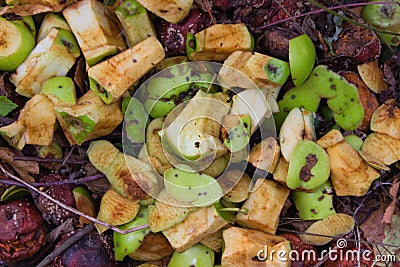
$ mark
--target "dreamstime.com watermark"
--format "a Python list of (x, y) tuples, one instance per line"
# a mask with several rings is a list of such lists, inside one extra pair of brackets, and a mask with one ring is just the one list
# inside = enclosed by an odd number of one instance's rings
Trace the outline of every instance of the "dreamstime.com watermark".
[(313, 250), (302, 250), (301, 252), (296, 250), (292, 250), (288, 252), (284, 249), (278, 250), (269, 249), (267, 245), (263, 249), (259, 250), (256, 256), (258, 261), (271, 261), (269, 262), (278, 261), (282, 262), (293, 261), (298, 261), (302, 262), (309, 261), (320, 261), (327, 258), (332, 261), (356, 261), (360, 262), (361, 260), (369, 262), (371, 261), (374, 263), (370, 266), (374, 266), (380, 262), (384, 263), (395, 262), (397, 257), (394, 255), (376, 255), (374, 256), (372, 251), (368, 250), (359, 251), (357, 250), (343, 250), (343, 248), (347, 247), (347, 241), (344, 239), (338, 239), (336, 245), (337, 249), (330, 248), (321, 251), (319, 255)]

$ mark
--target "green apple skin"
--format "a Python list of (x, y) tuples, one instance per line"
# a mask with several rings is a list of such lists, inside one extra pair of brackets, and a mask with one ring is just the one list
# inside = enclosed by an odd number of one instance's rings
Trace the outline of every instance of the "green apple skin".
[(35, 39), (31, 32), (25, 25), (23, 21), (19, 20), (8, 21), (8, 20), (0, 16), (0, 70), (12, 72), (16, 70), (18, 66), (22, 64), (26, 58), (35, 46)]
[(301, 86), (308, 77), (313, 69), (316, 58), (316, 51), (313, 43), (309, 36), (304, 34), (289, 40), (289, 61), (292, 78), (293, 82), (296, 86)]
[(22, 21), (23, 21), (28, 30), (30, 30), (34, 38), (36, 38), (37, 31), (36, 26), (34, 20), (32, 16), (27, 16), (23, 17)]
[(42, 88), (41, 93), (47, 95), (56, 97), (62, 105), (68, 106), (72, 106), (76, 104), (76, 95), (75, 86), (73, 81), (70, 77), (62, 76), (57, 76), (47, 80), (44, 84)]
[(70, 132), (75, 138), (78, 143), (78, 144), (82, 144), (87, 136), (93, 131), (95, 126), (95, 122), (87, 115), (86, 114), (78, 116), (79, 117), (74, 117), (65, 112), (59, 112), (60, 117), (64, 120)]
[(78, 58), (81, 54), (81, 52), (78, 44), (74, 36), (70, 31), (60, 28), (59, 27), (59, 32), (56, 41), (57, 42), (68, 48), (69, 52), (72, 54), (74, 58)]
[(200, 243), (198, 243), (185, 251), (181, 253), (174, 252), (172, 257), (167, 267), (186, 267), (190, 266), (203, 267), (214, 267), (214, 261), (215, 257), (214, 253), (211, 249)]
[(108, 105), (112, 103), (114, 100), (114, 99), (111, 94), (107, 91), (93, 79), (89, 77), (89, 84), (90, 90), (92, 90), (104, 103)]

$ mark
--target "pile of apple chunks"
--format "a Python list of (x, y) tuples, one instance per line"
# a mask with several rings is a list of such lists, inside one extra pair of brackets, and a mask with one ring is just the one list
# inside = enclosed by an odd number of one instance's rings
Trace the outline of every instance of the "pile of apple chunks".
[[(10, 79), (19, 94), (29, 98), (17, 121), (0, 129), (1, 136), (12, 146), (20, 150), (27, 144), (46, 147), (52, 145), (54, 132), (59, 124), (71, 146), (91, 141), (87, 154), (91, 163), (106, 176), (111, 186), (101, 200), (100, 210), (88, 212), (100, 220), (125, 229), (148, 224), (148, 228), (125, 235), (114, 232), (115, 259), (120, 262), (127, 256), (140, 261), (153, 261), (173, 255), (168, 266), (180, 267), (196, 261), (196, 266), (214, 266), (215, 253), (222, 253), (221, 266), (253, 266), (258, 252), (263, 249), (290, 251), (290, 242), (276, 233), (281, 212), (290, 193), (301, 219), (315, 221), (300, 237), (306, 244), (325, 245), (335, 237), (352, 231), (356, 222), (351, 215), (335, 212), (332, 202), (333, 196), (364, 196), (372, 182), (380, 177), (379, 170), (389, 170), (388, 166), (400, 160), (400, 110), (391, 99), (370, 113), (360, 98), (360, 89), (325, 66), (314, 66), (316, 56), (314, 46), (308, 35), (300, 35), (289, 42), (289, 63), (254, 51), (254, 39), (244, 24), (216, 24), (198, 33), (187, 35), (187, 57), (166, 58), (149, 16), (149, 11), (173, 24), (181, 21), (187, 14), (193, 1), (174, 0), (164, 9), (164, 3), (150, 0), (127, 0), (114, 10), (95, 0), (84, 0), (73, 3), (62, 10), (62, 14), (46, 13), (37, 33), (31, 16), (23, 17), (24, 22), (0, 18), (0, 29), (7, 27), (14, 30), (15, 39), (11, 49), (1, 48), (0, 69), (11, 72)], [(182, 76), (157, 78), (153, 89), (149, 89), (140, 101), (130, 96), (145, 74), (186, 62), (203, 60), (224, 63), (217, 78), (226, 87), (216, 92), (209, 92), (208, 85), (198, 90), (192, 99), (204, 99), (189, 103), (167, 128), (163, 127), (165, 118), (176, 104), (159, 100), (167, 92), (164, 83), (166, 78), (176, 82), (190, 77)], [(237, 168), (225, 171), (230, 162), (248, 146), (250, 137), (264, 121), (273, 118), (276, 122), (278, 134), (267, 137), (251, 149), (246, 160), (255, 167), (273, 174), (273, 180), (248, 175)], [(198, 172), (173, 167), (163, 152), (161, 137), (165, 137), (173, 148), (180, 149), (182, 158), (199, 159), (212, 152), (216, 155), (210, 166)], [(100, 140), (122, 123), (124, 116), (134, 123), (127, 133), (131, 142), (145, 144), (137, 157), (125, 154), (108, 141)], [(90, 90), (77, 100), (73, 80), (66, 75), (82, 52), (86, 61)], [(322, 98), (326, 99), (328, 112), (337, 123), (332, 130), (316, 141), (315, 114)], [(377, 64), (367, 63), (359, 67), (362, 80), (375, 92), (380, 92), (387, 87)], [(341, 130), (352, 131), (364, 124), (373, 131), (364, 141), (355, 135), (342, 136)], [(280, 88), (290, 77), (295, 85), (277, 102)], [(221, 175), (238, 183), (230, 187), (214, 182)], [(142, 247), (150, 233), (152, 245), (159, 252), (154, 254)], [(289, 266), (291, 261), (283, 262), (268, 257), (265, 264)], [(234, 80), (237, 69), (249, 78), (251, 83)], [(226, 93), (231, 87), (242, 87), (241, 91), (232, 97)], [(188, 86), (168, 93), (172, 95), (186, 92), (192, 88)], [(193, 124), (186, 125), (188, 121), (198, 116), (208, 116), (214, 119), (195, 119)], [(377, 81), (371, 81), (365, 70), (374, 71)], [(210, 82), (216, 77), (205, 74), (202, 78)], [(106, 231), (107, 227), (95, 225), (99, 233)], [(175, 139), (176, 129), (183, 127), (180, 137)], [(214, 106), (211, 101), (221, 101), (224, 105)], [(127, 108), (128, 101), (137, 101)], [(205, 139), (213, 141), (214, 148)]]

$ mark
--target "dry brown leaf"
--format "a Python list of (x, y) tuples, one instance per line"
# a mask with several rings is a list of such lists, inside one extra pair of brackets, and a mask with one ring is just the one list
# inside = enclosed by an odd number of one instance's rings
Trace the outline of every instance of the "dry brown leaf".
[(390, 224), (396, 208), (397, 195), (399, 190), (400, 182), (400, 181), (396, 181), (398, 182), (393, 183), (392, 187), (390, 188), (389, 193), (390, 194), (392, 198), (392, 202), (390, 204), (386, 209), (382, 218), (381, 223), (385, 223)]
[(364, 236), (367, 240), (367, 241), (376, 243), (378, 242), (382, 242), (382, 241), (384, 237), (384, 226), (381, 222), (381, 221), (383, 217), (384, 210), (383, 205), (381, 205), (378, 210), (372, 213), (364, 223), (362, 223), (360, 227), (364, 234)]
[(0, 150), (0, 160), (10, 165), (21, 177), (24, 181), (29, 182), (35, 182), (35, 179), (30, 175), (28, 174), (39, 174), (39, 166), (37, 162), (32, 161), (28, 161), (14, 160), (15, 155), (16, 156), (22, 156), (22, 153), (13, 149), (12, 149), (1, 147)]

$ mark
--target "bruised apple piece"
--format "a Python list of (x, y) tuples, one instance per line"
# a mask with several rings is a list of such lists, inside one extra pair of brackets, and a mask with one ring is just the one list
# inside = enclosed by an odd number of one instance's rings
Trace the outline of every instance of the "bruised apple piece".
[(105, 174), (113, 189), (121, 195), (131, 201), (142, 200), (150, 198), (148, 194), (152, 195), (158, 193), (158, 186), (157, 179), (154, 173), (152, 166), (139, 160), (132, 156), (120, 152), (110, 141), (101, 140), (99, 141), (92, 141), (87, 152), (90, 161), (96, 169)]
[(325, 149), (336, 144), (345, 140), (343, 136), (340, 131), (336, 129), (332, 129), (326, 134), (318, 140), (317, 141), (316, 143)]
[[(108, 223), (112, 225), (121, 225), (126, 223), (132, 220), (137, 214), (140, 208), (139, 201), (131, 201), (125, 198), (118, 193), (114, 189), (109, 189), (103, 196), (101, 200), (99, 212), (97, 216), (97, 219)], [(108, 229), (106, 226), (96, 224), (96, 227), (99, 233), (102, 233)]]
[(195, 266), (201, 267), (214, 266), (214, 260), (215, 258), (214, 251), (200, 243), (190, 247), (186, 250), (180, 253), (174, 252), (170, 261), (168, 264), (168, 267), (184, 267), (194, 265), (190, 263), (195, 263)]
[(281, 184), (286, 186), (287, 174), (288, 174), (289, 164), (282, 155), (279, 159), (275, 169), (274, 168), (273, 175), (273, 179)]
[(7, 71), (15, 71), (19, 65), (23, 62), (35, 46), (35, 39), (30, 30), (25, 25), (23, 20), (9, 20), (3, 17), (0, 17), (0, 37), (1, 35), (0, 44), (0, 70)]
[[(328, 243), (334, 238), (346, 234), (350, 232), (354, 229), (355, 223), (354, 218), (346, 214), (340, 213), (336, 213), (323, 219), (315, 222), (305, 230), (305, 233), (299, 235), (303, 242), (307, 244), (316, 245), (323, 245)], [(324, 236), (317, 236), (322, 235)]]
[(119, 5), (115, 11), (115, 13), (120, 21), (125, 34), (127, 43), (130, 48), (151, 36), (156, 36), (156, 33), (148, 12), (142, 5), (135, 0), (125, 0)]
[(199, 90), (193, 98), (188, 103), (180, 113), (172, 118), (172, 122), (159, 133), (163, 141), (171, 145), (175, 150), (180, 152), (181, 156), (190, 159), (201, 159), (212, 154), (217, 158), (225, 154), (227, 150), (223, 145), (219, 138), (221, 127), (222, 118), (230, 111), (229, 96), (224, 93), (218, 93), (212, 94)]
[[(86, 188), (82, 187), (77, 187), (72, 190), (74, 197), (77, 210), (78, 210), (82, 212), (87, 215), (94, 217), (96, 216), (96, 212), (93, 201), (94, 201), (89, 192)], [(91, 221), (81, 216), (79, 218), (79, 222), (82, 224), (89, 224), (92, 222)]]
[(47, 80), (43, 85), (42, 89), (40, 93), (45, 95), (52, 101), (55, 106), (72, 106), (76, 104), (76, 95), (75, 86), (73, 81), (70, 77), (62, 76), (57, 76)]
[[(358, 152), (354, 149), (345, 141), (342, 141), (334, 145), (326, 148), (327, 154), (329, 155), (331, 178), (335, 191), (336, 195), (341, 196), (362, 196), (366, 194), (372, 182), (376, 179), (380, 177), (380, 173), (366, 163), (361, 157)], [(378, 148), (382, 150), (382, 147)]]
[(146, 235), (140, 245), (133, 253), (129, 254), (129, 257), (135, 260), (142, 261), (154, 261), (159, 260), (165, 257), (171, 256), (174, 251), (168, 240), (162, 233), (151, 233)]
[(288, 173), (286, 183), (289, 188), (295, 190), (307, 190), (307, 191), (316, 189), (328, 180), (330, 172), (330, 168), (329, 166), (330, 160), (325, 150), (316, 143), (309, 140), (304, 140), (298, 142), (294, 149), (290, 159)]
[(285, 159), (289, 162), (294, 149), (299, 141), (303, 139), (304, 127), (304, 122), (302, 114), (300, 108), (293, 108), (289, 113), (282, 125), (279, 136), (281, 152)]
[[(113, 232), (115, 261), (123, 261), (126, 256), (136, 251), (145, 238), (150, 232), (147, 226), (146, 228), (126, 234), (121, 234), (117, 232)], [(128, 230), (137, 227), (145, 225), (148, 221), (148, 209), (145, 205), (139, 209), (135, 218), (131, 221), (118, 227), (123, 230)]]
[(255, 146), (251, 149), (248, 161), (255, 167), (266, 171), (272, 173), (277, 165), (280, 155), (280, 148), (276, 140), (272, 137), (268, 137)]
[(150, 37), (136, 45), (112, 57), (89, 68), (88, 73), (89, 77), (96, 81), (101, 86), (114, 98), (119, 98), (129, 89), (145, 74), (157, 64), (163, 60), (165, 56), (163, 47), (155, 37)]
[(245, 24), (215, 24), (195, 34), (188, 33), (186, 39), (186, 51), (189, 59), (192, 61), (206, 60), (221, 61), (225, 60), (233, 51), (252, 51), (254, 48), (254, 39), (252, 35)]
[(221, 176), (219, 180), (224, 191), (230, 190), (224, 194), (223, 199), (232, 203), (239, 203), (246, 200), (249, 196), (249, 190), (251, 182), (251, 178), (245, 173), (237, 169), (233, 169), (228, 171)]
[(360, 155), (368, 164), (376, 169), (381, 170), (390, 171), (390, 168), (378, 160), (374, 157), (367, 153), (361, 150), (358, 151)]
[(260, 88), (275, 88), (285, 83), (290, 73), (289, 65), (287, 62), (262, 54), (256, 52), (234, 51), (224, 62), (224, 64), (219, 73), (219, 79), (225, 84), (229, 86), (238, 86), (249, 89), (255, 87), (251, 83), (247, 85), (246, 81), (236, 76), (235, 72), (239, 71), (248, 77)]
[(390, 165), (400, 160), (400, 140), (385, 134), (375, 132), (368, 135), (363, 144), (362, 151), (372, 156), (372, 157), (386, 165)]
[(163, 231), (164, 236), (168, 239), (170, 243), (175, 250), (180, 253), (201, 241), (204, 238), (216, 232), (228, 224), (219, 214), (219, 213), (214, 205), (208, 207), (204, 207), (192, 212), (181, 222), (175, 225), (168, 229)]
[(76, 105), (69, 107), (55, 107), (54, 110), (61, 127), (70, 144), (76, 144), (81, 145), (83, 142), (101, 137), (111, 133), (123, 120), (119, 102), (107, 105), (97, 96), (91, 91), (89, 91), (78, 100)]
[(195, 208), (180, 206), (178, 206), (178, 202), (164, 189), (157, 197), (157, 199), (154, 204), (149, 206), (149, 227), (152, 232), (159, 232), (168, 229), (174, 225), (181, 222), (188, 216), (191, 211), (195, 210)]
[[(271, 251), (283, 251), (287, 257), (290, 251), (290, 243), (283, 237), (267, 233), (257, 230), (247, 229), (236, 227), (232, 227), (223, 231), (223, 236), (225, 247), (222, 255), (221, 262), (221, 267), (238, 266), (273, 266), (290, 267), (290, 260), (279, 261), (277, 257), (272, 257)], [(264, 251), (267, 246), (268, 251)]]
[(37, 36), (36, 41), (39, 42), (46, 37), (49, 32), (52, 28), (60, 28), (64, 29), (68, 31), (72, 31), (65, 19), (56, 13), (52, 12), (48, 12), (50, 13), (46, 13), (40, 26)]
[(369, 129), (371, 119), (374, 112), (378, 107), (379, 105), (378, 101), (374, 95), (369, 89), (366, 85), (359, 77), (359, 76), (353, 73), (342, 73), (342, 76), (350, 83), (354, 84), (357, 88), (360, 101), (364, 110), (364, 117), (362, 123), (359, 127), (360, 130), (364, 131), (368, 131)]
[(334, 214), (335, 212), (332, 201), (334, 192), (331, 183), (327, 181), (319, 187), (315, 189), (311, 192), (299, 191), (293, 191), (293, 200), (296, 207), (299, 212), (299, 217), (304, 220), (314, 220), (323, 219), (328, 216)]
[(191, 7), (193, 3), (193, 0), (174, 0), (162, 2), (155, 0), (137, 0), (142, 5), (148, 10), (169, 22), (176, 24), (183, 20), (189, 12)]
[(88, 65), (91, 66), (102, 60), (104, 58), (115, 54), (126, 49), (126, 45), (123, 36), (119, 34), (120, 30), (118, 27), (118, 20), (112, 12), (106, 8), (103, 4), (95, 0), (83, 0), (73, 4), (64, 9), (62, 12), (77, 40)]
[(256, 189), (250, 193), (249, 197), (242, 206), (242, 209), (246, 209), (248, 210), (247, 214), (238, 213), (236, 217), (236, 221), (239, 225), (250, 228), (259, 230), (271, 234), (275, 234), (278, 224), (281, 211), (286, 200), (289, 194), (290, 190), (274, 181), (267, 180), (263, 178), (258, 178), (254, 187)]
[(378, 60), (374, 60), (357, 66), (358, 71), (361, 78), (368, 87), (370, 89), (374, 92), (376, 93), (380, 93), (388, 89), (388, 84), (384, 81), (384, 77), (381, 69), (378, 65)]
[(29, 258), (37, 253), (45, 243), (46, 237), (46, 231), (43, 219), (40, 213), (32, 203), (22, 199), (18, 199), (10, 202), (1, 203), (0, 208), (0, 226), (2, 230), (0, 234), (0, 260), (9, 263)]
[(18, 120), (11, 124), (0, 128), (0, 133), (2, 137), (6, 139), (9, 144), (20, 150), (27, 144), (32, 144), (36, 145), (49, 146), (52, 142), (56, 121), (56, 117), (53, 110), (53, 103), (44, 95), (39, 94), (27, 101), (24, 108), (20, 112)]
[(16, 86), (16, 92), (27, 97), (31, 97), (40, 92), (45, 81), (55, 76), (65, 76), (70, 69), (74, 64), (76, 59), (80, 54), (80, 49), (72, 33), (64, 29), (60, 29), (52, 28), (46, 37), (39, 42), (24, 61), (10, 77), (10, 81)]
[(224, 141), (224, 146), (226, 147), (233, 153), (243, 150), (248, 144), (250, 138), (251, 124), (251, 119), (249, 115), (241, 115), (237, 116), (233, 114), (228, 114), (223, 117), (222, 123), (221, 136)]
[(372, 116), (371, 123), (370, 127), (373, 131), (385, 134), (397, 139), (400, 139), (400, 109), (397, 105), (394, 99), (389, 99), (378, 108), (375, 111)]

